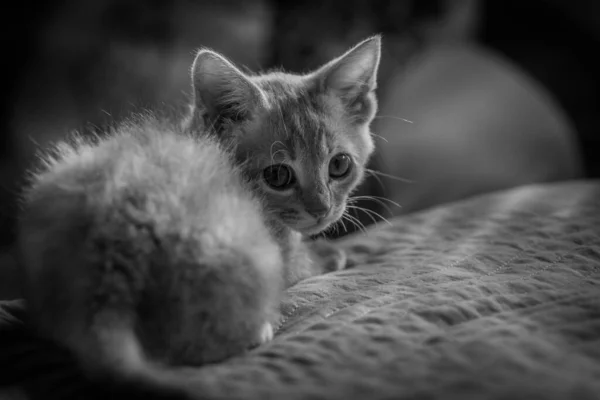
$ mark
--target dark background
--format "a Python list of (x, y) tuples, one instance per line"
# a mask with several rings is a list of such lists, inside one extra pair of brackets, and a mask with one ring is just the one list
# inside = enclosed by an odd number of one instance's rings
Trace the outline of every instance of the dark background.
[[(379, 79), (380, 97), (388, 90), (386, 82), (412, 58), (448, 31), (439, 28), (460, 4), (471, 2), (433, 0), (403, 1), (280, 1), (92, 0), (60, 0), (30, 1), (12, 2), (2, 15), (1, 36), (3, 89), (0, 96), (0, 247), (8, 250), (14, 241), (19, 188), (37, 148), (59, 138), (71, 130), (97, 130), (143, 108), (177, 109), (185, 104), (189, 87), (188, 70), (196, 47), (207, 46), (223, 53), (235, 62), (255, 71), (281, 66), (293, 71), (304, 71), (317, 66), (373, 33), (383, 33), (384, 51)], [(599, 91), (600, 3), (596, 1), (535, 1), (498, 0), (477, 2), (477, 14), (465, 22), (456, 16), (456, 25), (477, 42), (503, 55), (525, 71), (551, 94), (570, 120), (582, 156), (583, 176), (600, 176), (598, 95)], [(369, 178), (361, 192), (384, 196), (384, 189), (375, 179)], [(366, 206), (381, 213), (385, 210), (374, 203)], [(366, 225), (371, 220), (363, 215), (361, 219)], [(375, 156), (372, 167), (378, 168), (378, 160)]]

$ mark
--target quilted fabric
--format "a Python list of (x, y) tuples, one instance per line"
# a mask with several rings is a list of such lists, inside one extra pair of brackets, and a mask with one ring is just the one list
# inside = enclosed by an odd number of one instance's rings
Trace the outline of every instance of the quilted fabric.
[(285, 319), (274, 341), (244, 357), (197, 373), (204, 391), (209, 388), (228, 398), (398, 399), (402, 398), (547, 399), (600, 399), (600, 184), (576, 182), (551, 186), (530, 186), (482, 197), (394, 220), (392, 224), (339, 242), (352, 252), (356, 268), (307, 280), (290, 289), (285, 305)]
[(291, 288), (283, 305), (284, 316), (274, 341), (225, 363), (189, 371), (186, 389), (193, 398), (241, 399), (600, 399), (600, 182), (573, 182), (551, 185), (529, 186), (489, 195), (395, 219), (390, 226), (383, 226), (339, 241), (350, 253), (354, 268), (306, 280)]

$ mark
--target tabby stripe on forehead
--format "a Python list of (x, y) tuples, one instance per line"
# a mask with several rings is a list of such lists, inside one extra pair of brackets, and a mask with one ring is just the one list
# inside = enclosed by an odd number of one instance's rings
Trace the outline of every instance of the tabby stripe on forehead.
[(328, 140), (329, 129), (328, 122), (329, 114), (325, 111), (324, 106), (316, 97), (311, 97), (310, 101), (311, 103), (311, 117), (317, 126), (315, 128), (315, 132), (318, 132), (319, 136), (321, 156), (324, 157), (331, 151), (330, 144)]
[(294, 147), (294, 151), (296, 158), (308, 156), (305, 154), (301, 154), (298, 150), (305, 149), (312, 149), (311, 153), (316, 152), (315, 156), (323, 156), (327, 149), (323, 145), (326, 135), (325, 126), (320, 121), (319, 113), (314, 109), (306, 101), (296, 102), (295, 107), (300, 107), (303, 111), (302, 113), (296, 112), (290, 113), (288, 119), (289, 123), (288, 130), (292, 132), (293, 137), (292, 144)]

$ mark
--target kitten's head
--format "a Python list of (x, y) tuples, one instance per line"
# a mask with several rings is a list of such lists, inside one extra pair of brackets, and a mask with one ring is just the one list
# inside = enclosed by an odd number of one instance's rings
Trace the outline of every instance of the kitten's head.
[(374, 91), (380, 56), (380, 37), (376, 36), (362, 42), (344, 54), (311, 73), (304, 75), (295, 75), (277, 72), (254, 76), (243, 73), (222, 56), (209, 50), (203, 50), (198, 53), (192, 69), (194, 92), (191, 123), (196, 130), (208, 127), (225, 142), (232, 145), (245, 173), (265, 199), (267, 210), (285, 225), (304, 234), (312, 235), (323, 231), (342, 217), (349, 196), (363, 178), (365, 167), (374, 147), (369, 127), (377, 107)]

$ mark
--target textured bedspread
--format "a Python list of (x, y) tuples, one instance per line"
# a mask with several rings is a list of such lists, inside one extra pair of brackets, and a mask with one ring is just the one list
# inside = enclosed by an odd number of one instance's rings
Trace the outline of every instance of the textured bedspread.
[(477, 198), (394, 220), (390, 224), (339, 242), (351, 252), (354, 268), (310, 279), (290, 289), (284, 305), (284, 318), (274, 341), (245, 355), (216, 366), (201, 368), (191, 373), (189, 390), (200, 398), (256, 399), (282, 398), (373, 399), (600, 399), (600, 182), (579, 182), (548, 186), (532, 186)]

